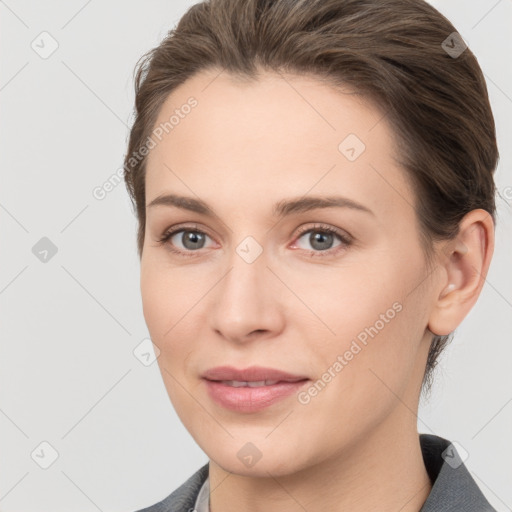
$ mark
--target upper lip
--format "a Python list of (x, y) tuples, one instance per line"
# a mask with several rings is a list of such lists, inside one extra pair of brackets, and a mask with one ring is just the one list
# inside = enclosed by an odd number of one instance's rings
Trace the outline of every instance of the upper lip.
[(292, 374), (278, 369), (254, 366), (243, 369), (239, 369), (229, 366), (221, 366), (208, 369), (201, 376), (208, 380), (221, 381), (225, 381), (229, 380), (249, 382), (254, 381), (262, 381), (269, 380), (293, 382), (308, 379), (308, 377)]

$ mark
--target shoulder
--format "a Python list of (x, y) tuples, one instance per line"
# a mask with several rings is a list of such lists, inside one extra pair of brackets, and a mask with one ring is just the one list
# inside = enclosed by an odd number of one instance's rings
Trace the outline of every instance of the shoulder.
[(161, 501), (149, 507), (142, 509), (136, 512), (193, 512), (195, 501), (202, 485), (208, 476), (208, 468), (209, 464), (207, 463), (186, 480), (182, 485), (175, 490), (168, 496)]
[(463, 462), (464, 454), (460, 454), (451, 442), (439, 436), (428, 434), (420, 434), (420, 442), (425, 465), (432, 483), (432, 489), (420, 512), (455, 512), (459, 511), (470, 512), (496, 512), (485, 497)]

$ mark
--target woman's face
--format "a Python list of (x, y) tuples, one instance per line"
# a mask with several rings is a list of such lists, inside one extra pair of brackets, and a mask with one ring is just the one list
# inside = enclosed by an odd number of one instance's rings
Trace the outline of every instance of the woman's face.
[[(384, 114), (356, 95), (341, 93), (311, 78), (263, 74), (258, 83), (242, 83), (225, 73), (201, 72), (172, 92), (160, 111), (147, 164), (146, 189), (147, 220), (141, 267), (141, 287), (144, 315), (153, 342), (160, 350), (158, 361), (167, 391), (180, 419), (205, 453), (227, 471), (250, 475), (287, 474), (336, 457), (376, 434), (398, 436), (406, 427), (416, 428), (416, 410), (430, 340), (427, 329), (433, 286), (421, 247), (412, 191), (393, 157), (394, 142)], [(206, 381), (204, 373), (221, 365), (243, 370), (255, 366), (284, 371), (302, 381), (262, 386), (261, 382), (239, 388), (221, 380), (244, 380), (225, 374), (208, 374), (218, 382)], [(270, 373), (245, 375), (247, 381), (280, 380)], [(182, 207), (165, 195), (183, 196)], [(159, 243), (172, 230), (178, 231)]]

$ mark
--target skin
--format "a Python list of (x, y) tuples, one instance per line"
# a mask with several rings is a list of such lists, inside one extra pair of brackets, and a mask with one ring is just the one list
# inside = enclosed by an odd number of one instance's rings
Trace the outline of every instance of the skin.
[[(431, 489), (420, 448), (417, 425), (418, 403), (431, 335), (452, 333), (476, 302), (486, 275), (494, 245), (492, 220), (485, 210), (473, 210), (463, 219), (458, 239), (436, 243), (434, 267), (428, 267), (421, 245), (418, 224), (413, 206), (416, 200), (405, 174), (394, 158), (394, 136), (380, 109), (347, 90), (342, 93), (311, 77), (262, 73), (257, 82), (243, 82), (226, 73), (212, 70), (195, 75), (168, 96), (155, 125), (164, 122), (193, 95), (199, 104), (152, 149), (147, 160), (146, 206), (159, 196), (171, 193), (205, 200), (216, 215), (212, 217), (171, 206), (148, 206), (141, 268), (141, 289), (144, 315), (152, 340), (160, 351), (158, 362), (169, 397), (185, 427), (210, 459), (211, 512), (252, 511), (419, 511)], [(240, 368), (256, 365), (278, 368), (317, 381), (365, 328), (374, 324), (396, 302), (402, 308), (323, 389), (305, 405), (294, 394), (259, 412), (241, 413), (225, 409), (210, 399), (200, 373), (211, 367), (228, 364)], [(329, 196), (335, 193), (362, 204), (374, 213), (348, 208), (317, 209), (280, 218), (272, 216), (272, 206), (278, 201), (306, 196)], [(348, 246), (335, 236), (319, 247), (310, 237), (317, 231), (298, 234), (298, 227), (313, 229), (319, 222), (353, 238)], [(208, 235), (196, 250), (179, 232), (164, 244), (157, 242), (169, 229), (183, 223), (190, 230), (199, 229)], [(355, 161), (349, 161), (337, 147), (352, 132), (367, 146)], [(263, 252), (250, 264), (235, 251), (248, 235), (256, 240)], [(236, 454), (249, 441), (263, 456), (250, 468)], [(183, 254), (172, 253), (170, 245)]]

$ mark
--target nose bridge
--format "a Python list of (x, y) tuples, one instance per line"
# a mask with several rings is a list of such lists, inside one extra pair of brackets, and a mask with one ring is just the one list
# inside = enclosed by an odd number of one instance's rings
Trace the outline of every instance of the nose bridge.
[(266, 257), (263, 251), (263, 248), (253, 237), (249, 236), (237, 245), (229, 260), (230, 268), (231, 269), (225, 279), (221, 300), (226, 299), (233, 302), (236, 307), (237, 304), (247, 307), (254, 307), (258, 299), (262, 299), (260, 287), (267, 278)]
[(222, 281), (215, 298), (214, 328), (228, 338), (241, 340), (255, 330), (264, 330), (273, 329), (272, 318), (276, 310), (272, 295), (271, 286), (268, 286), (268, 279), (273, 276), (267, 267), (267, 259), (262, 246), (252, 237), (246, 237), (233, 251), (229, 260), (229, 270)]

